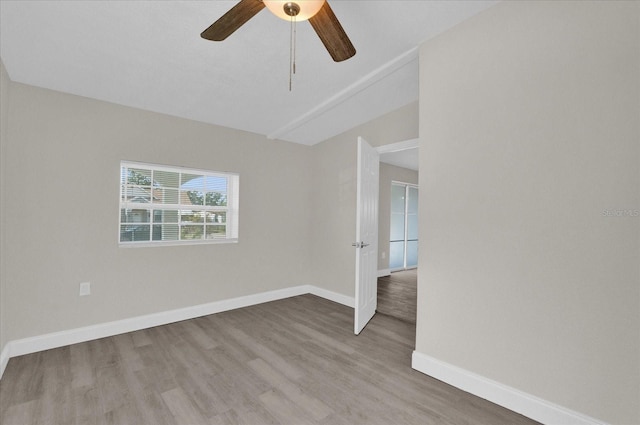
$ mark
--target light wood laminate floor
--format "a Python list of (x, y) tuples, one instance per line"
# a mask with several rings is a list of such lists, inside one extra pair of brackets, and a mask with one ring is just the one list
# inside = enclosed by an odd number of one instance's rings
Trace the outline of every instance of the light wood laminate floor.
[(376, 312), (387, 315), (415, 324), (416, 322), (417, 300), (417, 269), (394, 272), (389, 275), (378, 278), (377, 285), (377, 307)]
[(182, 425), (215, 424), (421, 424), (534, 424), (530, 420), (479, 398), (470, 395), (411, 369), (410, 365), (415, 329), (411, 324), (378, 314), (359, 336), (353, 336), (353, 309), (310, 295), (283, 300), (13, 358), (9, 362), (0, 384), (0, 421), (3, 425), (50, 424), (178, 424)]

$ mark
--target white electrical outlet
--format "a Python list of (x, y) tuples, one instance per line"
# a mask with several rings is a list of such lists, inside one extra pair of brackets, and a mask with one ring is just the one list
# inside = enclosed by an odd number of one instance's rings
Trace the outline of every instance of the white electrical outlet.
[(382, 251), (381, 256), (382, 259), (385, 259), (386, 257), (386, 252), (384, 251)]
[(90, 282), (82, 282), (81, 284), (80, 282), (79, 296), (86, 296), (91, 294), (91, 286)]

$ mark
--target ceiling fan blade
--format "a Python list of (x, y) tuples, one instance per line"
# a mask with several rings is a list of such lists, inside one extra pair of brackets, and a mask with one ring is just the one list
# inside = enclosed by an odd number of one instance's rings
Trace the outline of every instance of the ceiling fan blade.
[(355, 55), (356, 51), (340, 23), (327, 2), (325, 2), (319, 12), (308, 20), (330, 54), (334, 61), (339, 62), (350, 58)]
[(221, 17), (200, 34), (202, 38), (213, 41), (221, 41), (225, 39), (239, 28), (265, 7), (264, 3), (260, 0), (242, 0), (233, 7)]

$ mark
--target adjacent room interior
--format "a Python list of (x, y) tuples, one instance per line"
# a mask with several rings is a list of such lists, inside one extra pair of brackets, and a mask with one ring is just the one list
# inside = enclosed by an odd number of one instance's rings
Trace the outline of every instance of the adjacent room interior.
[[(640, 1), (329, 1), (309, 22), (279, 19), (258, 0), (149, 2), (0, 0), (0, 423), (70, 423), (421, 424), (425, 423), (530, 424), (640, 424)], [(416, 142), (418, 169), (380, 162), (375, 239), (357, 240), (359, 137), (384, 158), (386, 146)], [(415, 309), (383, 305), (358, 335), (353, 332), (360, 300), (355, 277), (365, 245), (373, 248), (373, 279), (415, 278)], [(222, 41), (205, 31), (238, 4), (247, 22)], [(403, 208), (393, 206), (392, 186), (405, 195)]]
[(418, 143), (417, 139), (414, 143), (407, 141), (384, 146), (380, 155), (379, 216), (377, 304), (376, 313), (390, 316), (400, 320), (415, 324), (416, 320), (417, 296), (418, 242), (418, 207), (419, 191), (418, 180), (419, 164)]

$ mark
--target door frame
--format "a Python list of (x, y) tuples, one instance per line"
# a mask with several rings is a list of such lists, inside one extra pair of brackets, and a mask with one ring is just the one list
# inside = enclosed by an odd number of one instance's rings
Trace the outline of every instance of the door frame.
[(380, 146), (375, 148), (378, 152), (380, 154), (396, 152), (415, 148), (419, 148), (419, 138), (414, 138), (416, 139), (411, 139), (403, 141), (385, 145)]

